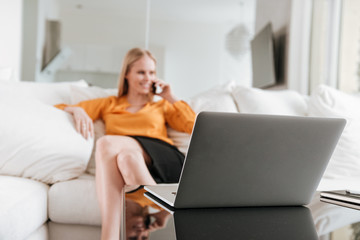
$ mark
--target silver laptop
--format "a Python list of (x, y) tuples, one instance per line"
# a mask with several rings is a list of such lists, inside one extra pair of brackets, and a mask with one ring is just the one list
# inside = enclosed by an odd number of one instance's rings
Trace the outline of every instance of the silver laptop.
[(152, 186), (145, 186), (146, 190), (156, 198), (174, 208), (197, 208), (220, 207), (258, 206), (287, 206), (304, 205), (309, 203), (319, 183), (344, 127), (346, 123), (345, 119), (284, 116), (213, 112), (201, 112), (197, 116), (181, 175), (179, 184), (167, 184)]

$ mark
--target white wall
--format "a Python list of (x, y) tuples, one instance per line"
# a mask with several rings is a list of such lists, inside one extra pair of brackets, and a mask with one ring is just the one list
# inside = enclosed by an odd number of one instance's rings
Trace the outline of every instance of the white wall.
[(125, 55), (128, 49), (135, 47), (144, 47), (145, 31), (145, 18), (126, 18), (113, 14), (108, 14), (100, 12), (83, 12), (82, 10), (70, 9), (60, 9), (61, 35), (62, 33), (62, 45), (70, 48), (72, 52), (69, 58), (63, 65), (55, 77), (55, 81), (74, 81), (82, 78), (91, 84), (109, 88), (112, 87), (117, 87), (118, 75), (120, 71), (122, 59)]
[[(197, 23), (188, 23), (152, 21), (150, 35), (150, 50), (156, 56), (158, 63), (158, 76), (171, 84), (173, 87), (175, 94), (182, 98), (186, 98), (206, 89), (220, 82), (221, 49), (224, 33), (221, 26), (217, 26)], [(64, 74), (65, 70), (73, 71), (75, 65), (83, 64), (80, 66), (76, 66), (78, 71), (84, 70), (96, 73), (106, 72), (101, 64), (107, 62), (112, 58), (112, 62), (116, 63), (115, 67), (106, 71), (113, 73), (115, 78), (112, 87), (116, 87), (117, 81), (117, 76), (116, 71), (120, 71), (121, 62), (127, 50), (133, 47), (144, 47), (144, 21), (133, 20), (131, 24), (126, 24), (130, 19), (123, 19), (109, 16), (100, 20), (94, 16), (72, 16), (68, 14), (62, 15), (63, 31), (63, 44), (71, 47), (77, 56), (72, 56), (63, 68), (61, 77), (63, 81), (66, 75), (71, 78), (79, 77), (75, 70), (72, 76), (68, 74)], [(92, 84), (102, 85), (103, 81), (98, 83), (91, 80)], [(112, 49), (119, 54), (112, 54), (109, 50)], [(98, 55), (90, 54), (98, 49)], [(107, 26), (106, 29), (99, 26)], [(114, 29), (122, 29), (118, 32)], [(83, 57), (79, 58), (80, 53)], [(87, 76), (84, 72), (83, 76)]]
[[(236, 67), (231, 67), (225, 51), (224, 40), (230, 25), (225, 23), (210, 23), (200, 22), (150, 19), (150, 49), (158, 60), (158, 75), (173, 86), (175, 94), (181, 98), (187, 98), (216, 85), (231, 80), (235, 80), (240, 84), (249, 85), (251, 77), (251, 65), (250, 52), (239, 62), (235, 62)], [(103, 71), (104, 67), (100, 64), (110, 60), (116, 66), (106, 72), (111, 72), (114, 77), (113, 88), (117, 82), (117, 74), (120, 70), (120, 63), (127, 49), (145, 46), (145, 16), (131, 19), (112, 14), (90, 13), (85, 14), (80, 11), (68, 10), (60, 10), (60, 17), (62, 24), (62, 43), (73, 48), (76, 59), (73, 55), (64, 66), (61, 72), (57, 77), (57, 81), (62, 80), (76, 80), (80, 77), (79, 72), (81, 68), (94, 72), (99, 80), (98, 84), (87, 73), (81, 74), (93, 83), (104, 87), (104, 83), (97, 75)], [(93, 55), (94, 63), (89, 63), (89, 55)], [(111, 76), (107, 75), (105, 81), (108, 85)], [(251, 34), (253, 31), (253, 21), (249, 27)], [(93, 52), (98, 49), (97, 60)], [(79, 64), (78, 69), (74, 70), (74, 66)], [(84, 57), (79, 58), (79, 54)], [(234, 74), (229, 74), (231, 70)]]
[(21, 46), (22, 24), (22, 0), (0, 0), (0, 27), (1, 31), (0, 38), (0, 70), (3, 68), (8, 68), (12, 69), (12, 74), (9, 76), (11, 80), (18, 80), (20, 75), (21, 63)]
[(153, 21), (150, 33), (150, 44), (164, 47), (165, 58), (163, 59), (164, 63), (164, 80), (168, 81), (173, 87), (175, 93), (179, 96), (184, 98), (189, 97), (221, 82), (220, 76), (221, 54), (221, 47), (223, 43), (224, 33), (221, 25), (210, 24), (189, 22), (167, 22)]
[(124, 18), (114, 15), (108, 15), (100, 13), (91, 13), (84, 14), (81, 12), (60, 10), (60, 20), (62, 28), (62, 37), (61, 41), (63, 46), (69, 46), (73, 52), (69, 59), (62, 68), (64, 70), (86, 71), (118, 73), (120, 71), (121, 61), (127, 50), (133, 47), (144, 47), (145, 19), (133, 18), (135, 19)]

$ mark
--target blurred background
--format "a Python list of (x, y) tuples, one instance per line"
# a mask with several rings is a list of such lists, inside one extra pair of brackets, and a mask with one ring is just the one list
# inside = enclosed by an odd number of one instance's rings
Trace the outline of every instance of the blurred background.
[[(233, 81), (239, 84), (264, 88), (288, 88), (307, 94), (318, 84), (324, 83), (349, 92), (359, 91), (360, 25), (360, 1), (352, 0), (184, 0), (139, 0), (135, 1), (117, 0), (0, 0), (0, 25), (3, 30), (0, 47), (0, 78), (15, 81), (27, 81), (50, 82), (86, 80), (90, 84), (107, 88), (116, 88), (122, 60), (127, 50), (133, 47), (148, 48), (158, 60), (158, 76), (172, 85), (176, 95), (182, 98), (186, 98), (217, 85)], [(254, 50), (252, 42), (269, 23), (272, 37), (266, 40), (268, 57), (265, 63), (254, 63)], [(270, 77), (263, 86), (255, 81), (254, 71)], [(266, 72), (264, 64), (270, 66), (274, 72)]]

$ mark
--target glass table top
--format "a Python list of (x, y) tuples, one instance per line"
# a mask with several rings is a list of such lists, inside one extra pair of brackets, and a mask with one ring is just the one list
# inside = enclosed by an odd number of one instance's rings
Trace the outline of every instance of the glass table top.
[(217, 239), (221, 240), (232, 239), (287, 239), (300, 240), (304, 239), (339, 240), (356, 239), (360, 238), (360, 211), (331, 204), (320, 202), (318, 192), (314, 197), (313, 201), (308, 206), (284, 207), (250, 207), (228, 208), (198, 209), (181, 209), (173, 211), (158, 205), (144, 196), (145, 190), (141, 189), (134, 192), (126, 194), (124, 223), (122, 227), (122, 239), (132, 240), (136, 239), (169, 240), (190, 240)]

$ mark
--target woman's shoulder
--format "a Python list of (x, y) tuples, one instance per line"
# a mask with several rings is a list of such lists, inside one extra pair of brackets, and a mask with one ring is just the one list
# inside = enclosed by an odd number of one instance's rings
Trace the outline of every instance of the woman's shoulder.
[(88, 100), (83, 102), (85, 104), (90, 105), (94, 105), (98, 106), (100, 105), (104, 106), (117, 105), (119, 104), (119, 98), (116, 96), (107, 96), (105, 97), (101, 97)]
[(101, 97), (92, 99), (89, 101), (102, 102), (111, 102), (118, 101), (118, 97), (116, 96), (107, 96), (105, 97)]
[(188, 103), (182, 100), (177, 100), (176, 102), (172, 103), (165, 99), (163, 99), (153, 102), (153, 104), (156, 104), (164, 106), (169, 106), (180, 105), (184, 105), (184, 104), (188, 105)]
[(124, 101), (123, 97), (120, 97), (113, 95), (112, 96), (108, 96), (96, 99), (99, 101), (110, 102), (114, 102), (118, 103), (119, 102)]
[(172, 103), (165, 99), (161, 99), (157, 101), (153, 101), (152, 104), (154, 105), (165, 107), (169, 108), (168, 107), (172, 108), (174, 107), (178, 107), (182, 108), (184, 105), (188, 106), (190, 105), (186, 102), (182, 100), (179, 100), (173, 103)]
[(108, 96), (106, 99), (107, 102), (111, 105), (117, 105), (115, 106), (123, 105), (127, 105), (127, 101), (125, 96), (117, 97), (119, 96)]
[(162, 99), (153, 100), (152, 105), (160, 108), (164, 108), (166, 109), (172, 105), (170, 102), (165, 99), (161, 98)]
[(118, 101), (122, 99), (122, 97), (118, 97), (118, 96), (113, 95), (111, 96), (106, 97), (107, 100), (112, 101)]

